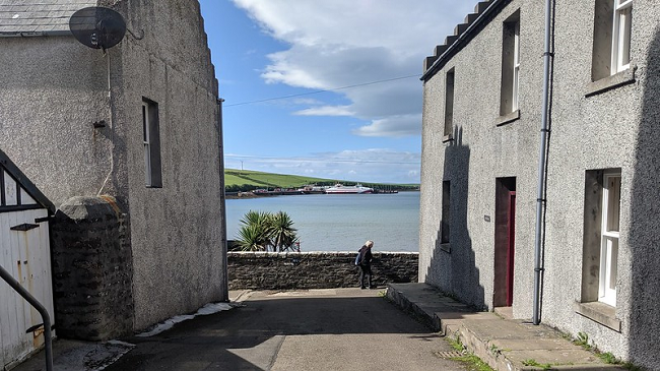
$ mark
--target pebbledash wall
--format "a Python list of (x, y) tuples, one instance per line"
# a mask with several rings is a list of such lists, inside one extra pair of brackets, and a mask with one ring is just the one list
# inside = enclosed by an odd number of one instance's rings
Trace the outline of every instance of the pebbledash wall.
[[(194, 0), (131, 1), (109, 0), (61, 0), (56, 3), (33, 0), (24, 0), (15, 11), (29, 18), (31, 8), (46, 14), (70, 13), (85, 6), (102, 5), (113, 8), (124, 16), (130, 29), (145, 36), (140, 40), (127, 34), (120, 44), (105, 51), (90, 49), (77, 42), (58, 21), (67, 17), (54, 17), (52, 31), (25, 32), (20, 23), (13, 28), (21, 37), (14, 37), (7, 22), (0, 22), (0, 71), (0, 146), (58, 208), (53, 227), (53, 249), (56, 319), (59, 334), (95, 341), (132, 333), (177, 314), (193, 312), (208, 302), (227, 300), (225, 258), (222, 140), (217, 84), (198, 2)], [(158, 110), (158, 135), (161, 184), (146, 185), (146, 174), (142, 108), (145, 101)]]
[[(228, 282), (230, 290), (243, 289), (269, 290), (286, 289), (316, 289), (350, 287), (358, 287), (359, 269), (354, 263), (356, 252), (298, 252), (286, 253), (264, 252), (228, 252)], [(402, 252), (376, 252), (372, 264), (373, 277), (372, 284), (382, 288), (386, 283), (399, 282), (417, 282), (418, 272), (418, 253)]]
[[(553, 67), (551, 79), (550, 139), (547, 161), (543, 246), (542, 322), (572, 334), (586, 333), (601, 350), (653, 370), (660, 370), (660, 354), (657, 349), (660, 314), (657, 291), (660, 284), (659, 270), (660, 222), (658, 215), (660, 160), (659, 100), (660, 74), (660, 11), (655, 0), (633, 0), (629, 67), (615, 74), (602, 74), (602, 65), (610, 62), (611, 30), (612, 0), (563, 0), (553, 2)], [(495, 0), (480, 3), (465, 24), (456, 27), (457, 35), (450, 36), (427, 61), (424, 82), (424, 101), (420, 247), (420, 280), (437, 286), (467, 302), (493, 309), (503, 275), (498, 273), (496, 250), (498, 181), (515, 177), (515, 256), (513, 278), (513, 317), (525, 320), (533, 315), (535, 224), (543, 77), (544, 31), (544, 1), (522, 0)], [(593, 249), (600, 250), (600, 199), (603, 193), (602, 170), (615, 169), (621, 176), (618, 254), (615, 258), (616, 301), (613, 306), (596, 300), (600, 259)], [(504, 98), (509, 96), (504, 83), (514, 80), (503, 74), (512, 58), (510, 44), (512, 24), (519, 24), (519, 103), (517, 111), (507, 113), (502, 110)], [(447, 240), (442, 241), (443, 224), (450, 228)], [(441, 210), (447, 204), (446, 216)]]

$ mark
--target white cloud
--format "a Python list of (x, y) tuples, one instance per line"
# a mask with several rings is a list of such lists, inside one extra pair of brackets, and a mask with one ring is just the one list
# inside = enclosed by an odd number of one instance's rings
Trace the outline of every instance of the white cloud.
[(322, 102), (312, 98), (294, 98), (296, 99), (292, 99), (292, 101), (294, 104), (305, 105), (318, 105), (322, 104)]
[(320, 107), (314, 107), (294, 112), (295, 115), (304, 116), (351, 116), (355, 114), (350, 108), (350, 106), (322, 106)]
[(472, 9), (473, 2), (450, 0), (419, 0), (411, 1), (389, 0), (326, 0), (304, 1), (278, 0), (233, 0), (236, 5), (246, 11), (271, 36), (290, 45), (289, 49), (269, 54), (270, 64), (263, 69), (262, 76), (267, 83), (281, 83), (297, 87), (333, 91), (344, 95), (353, 103), (349, 106), (313, 108), (296, 111), (298, 115), (348, 114), (371, 123), (353, 132), (358, 135), (379, 136), (397, 136), (419, 135), (421, 131), (421, 121), (412, 118), (421, 114), (422, 86), (417, 77), (341, 89), (343, 87), (423, 73), (421, 69), (423, 58), (431, 54), (434, 47), (443, 41)]
[(420, 154), (382, 149), (368, 149), (366, 150), (346, 150), (338, 152), (319, 153), (304, 157), (281, 158), (246, 156), (238, 154), (225, 154), (225, 167), (232, 169), (242, 169), (260, 171), (285, 174), (300, 175), (337, 180), (391, 183), (420, 183), (419, 172)]
[(361, 127), (353, 131), (355, 135), (366, 136), (379, 136), (402, 137), (414, 135), (418, 132), (422, 118), (420, 114), (409, 115), (391, 116), (387, 118), (374, 120), (369, 125)]

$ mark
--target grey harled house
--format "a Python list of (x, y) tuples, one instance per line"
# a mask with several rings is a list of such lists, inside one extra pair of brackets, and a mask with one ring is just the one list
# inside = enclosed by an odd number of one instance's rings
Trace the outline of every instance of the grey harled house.
[[(488, 309), (511, 306), (514, 318), (536, 319), (576, 336), (582, 331), (600, 349), (654, 370), (660, 369), (658, 346), (660, 327), (660, 150), (660, 13), (657, 0), (550, 0), (550, 53), (545, 53), (546, 0), (494, 0), (482, 2), (424, 64), (424, 108), (420, 248), (420, 282), (430, 283), (466, 302)], [(540, 138), (544, 117), (544, 63), (547, 59), (549, 66), (545, 141)], [(539, 171), (541, 143), (546, 143), (545, 171)], [(540, 204), (540, 219), (536, 229), (537, 208)], [(536, 290), (535, 277), (539, 277), (540, 289)], [(541, 263), (536, 263), (537, 246)]]
[[(227, 299), (221, 116), (216, 79), (197, 0), (122, 1), (46, 0), (0, 0), (0, 147), (58, 208), (52, 224), (53, 282), (58, 336), (98, 340), (137, 332), (174, 315), (193, 312), (206, 303)], [(128, 33), (119, 45), (105, 51), (88, 48), (76, 41), (67, 28), (71, 14), (85, 6), (108, 6), (123, 15), (129, 28), (137, 37)]]

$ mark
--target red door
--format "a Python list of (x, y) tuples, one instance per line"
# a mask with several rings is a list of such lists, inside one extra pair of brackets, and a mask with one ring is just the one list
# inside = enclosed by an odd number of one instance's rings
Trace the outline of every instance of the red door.
[(507, 266), (506, 277), (507, 299), (506, 297), (507, 306), (512, 306), (513, 302), (513, 293), (514, 271), (515, 234), (515, 215), (516, 193), (515, 191), (508, 191), (508, 218), (507, 235), (508, 239), (507, 244)]
[(493, 307), (503, 307), (512, 306), (513, 298), (514, 274), (515, 234), (516, 183), (516, 178), (496, 178), (496, 186), (494, 242), (494, 280), (493, 303)]

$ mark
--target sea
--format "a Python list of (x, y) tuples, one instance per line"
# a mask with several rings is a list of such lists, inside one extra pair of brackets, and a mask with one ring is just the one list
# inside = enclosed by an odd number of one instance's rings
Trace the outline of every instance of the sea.
[(227, 228), (227, 238), (232, 241), (238, 238), (241, 225), (240, 221), (248, 211), (286, 212), (293, 221), (293, 227), (297, 229), (301, 251), (356, 251), (368, 240), (374, 240), (373, 252), (418, 252), (420, 192), (401, 192), (393, 194), (342, 194), (288, 195), (226, 200)]

